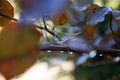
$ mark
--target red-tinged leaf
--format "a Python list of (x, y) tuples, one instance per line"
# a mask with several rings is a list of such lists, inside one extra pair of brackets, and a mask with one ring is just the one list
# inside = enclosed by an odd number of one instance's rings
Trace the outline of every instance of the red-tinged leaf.
[(108, 7), (101, 7), (103, 8), (99, 8), (89, 14), (87, 21), (87, 25), (95, 25), (103, 21), (104, 21), (105, 17), (108, 13), (112, 11), (112, 9)]
[[(2, 13), (9, 16), (13, 17), (14, 15), (14, 9), (10, 3), (6, 0), (0, 0), (0, 8)], [(0, 17), (0, 26), (4, 27), (4, 26), (10, 22), (11, 20), (5, 17), (1, 16)]]
[(83, 31), (84, 31), (85, 36), (89, 39), (93, 38), (96, 28), (96, 26), (86, 25)]
[(60, 25), (65, 24), (68, 20), (68, 18), (66, 13), (63, 9), (62, 11), (59, 11), (53, 14), (51, 17), (52, 20), (55, 25)]
[(113, 10), (112, 13), (113, 17), (115, 20), (115, 21), (118, 25), (119, 27), (120, 25), (120, 11), (116, 10)]

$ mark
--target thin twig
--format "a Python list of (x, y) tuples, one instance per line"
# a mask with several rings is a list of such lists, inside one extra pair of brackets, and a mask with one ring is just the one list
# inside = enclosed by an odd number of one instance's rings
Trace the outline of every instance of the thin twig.
[[(48, 29), (45, 21), (44, 17), (42, 16), (44, 28), (46, 31)], [(50, 41), (46, 32), (47, 31), (44, 32), (46, 40), (49, 42), (50, 42)]]
[(44, 25), (45, 30), (54, 36), (60, 41), (62, 41), (61, 38), (54, 33), (48, 29), (45, 21), (44, 17), (42, 17)]
[(113, 36), (115, 42), (117, 45), (118, 41), (117, 38), (112, 28), (112, 22), (113, 16), (112, 18), (112, 13), (110, 13), (110, 21), (109, 26)]

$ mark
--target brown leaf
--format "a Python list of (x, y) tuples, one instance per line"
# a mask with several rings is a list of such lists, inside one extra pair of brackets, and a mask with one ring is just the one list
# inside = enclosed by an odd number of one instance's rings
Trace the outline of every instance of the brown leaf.
[[(0, 9), (2, 13), (3, 14), (13, 17), (14, 15), (14, 9), (10, 3), (6, 0), (0, 0)], [(4, 26), (10, 22), (11, 20), (5, 17), (1, 16), (0, 17), (0, 26), (4, 27)]]
[(36, 51), (32, 52), (31, 50), (31, 52), (24, 55), (11, 57), (5, 58), (0, 61), (0, 72), (4, 75), (7, 80), (8, 80), (23, 73), (35, 63), (38, 57), (38, 52), (34, 52)]
[(57, 12), (52, 15), (51, 18), (54, 24), (56, 25), (60, 25), (65, 24), (68, 20), (68, 18), (66, 13), (63, 9), (62, 11)]
[(96, 26), (86, 25), (83, 31), (84, 31), (85, 36), (89, 39), (93, 38), (96, 28)]
[(0, 34), (0, 55), (1, 53), (0, 58), (0, 72), (9, 80), (9, 79), (22, 73), (27, 69), (36, 61), (38, 54), (37, 47), (41, 34), (38, 30), (35, 29), (34, 25), (30, 24), (20, 23), (15, 22), (11, 22), (5, 26), (2, 30)]

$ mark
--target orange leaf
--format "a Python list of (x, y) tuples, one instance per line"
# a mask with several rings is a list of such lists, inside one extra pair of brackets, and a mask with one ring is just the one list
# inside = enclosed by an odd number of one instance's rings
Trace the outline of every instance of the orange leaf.
[[(6, 15), (13, 17), (14, 15), (14, 9), (10, 3), (6, 0), (0, 0), (0, 6), (1, 12), (5, 14)], [(7, 17), (0, 16), (0, 26), (4, 27), (4, 26), (10, 22), (10, 19), (6, 18)]]
[(96, 28), (96, 26), (94, 26), (86, 25), (84, 29), (84, 33), (87, 38), (89, 39), (93, 38)]
[(22, 73), (32, 65), (36, 60), (38, 56), (38, 52), (36, 47), (37, 47), (41, 34), (37, 29), (35, 29), (34, 25), (30, 24), (20, 23), (15, 22), (11, 22), (5, 26), (2, 30), (0, 34), (0, 55), (1, 53), (0, 58), (0, 71), (7, 79), (8, 80), (13, 77), (18, 75)]

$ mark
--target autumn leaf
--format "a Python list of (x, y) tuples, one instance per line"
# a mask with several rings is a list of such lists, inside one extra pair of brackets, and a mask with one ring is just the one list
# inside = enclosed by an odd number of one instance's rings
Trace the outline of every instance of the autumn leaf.
[(89, 39), (92, 39), (94, 35), (96, 28), (96, 26), (86, 25), (83, 31), (84, 31), (85, 36)]
[[(14, 16), (14, 9), (10, 3), (6, 0), (0, 0), (0, 14), (4, 14), (9, 16), (12, 17)], [(5, 17), (1, 16), (0, 17), (0, 26), (4, 27), (4, 26), (10, 22), (11, 20)]]
[(0, 54), (1, 52), (0, 59), (0, 71), (7, 79), (8, 80), (13, 77), (18, 75), (22, 73), (32, 65), (36, 61), (38, 54), (37, 47), (40, 37), (41, 33), (36, 29), (35, 29), (34, 25), (30, 24), (23, 23), (19, 23), (12, 21), (14, 22), (11, 22), (5, 26), (2, 30), (0, 34)]
[(52, 15), (51, 14), (51, 19), (55, 25), (61, 25), (67, 22), (68, 21), (68, 17), (65, 11), (63, 10), (57, 12)]
[(0, 71), (4, 76), (6, 79), (7, 80), (9, 80), (14, 77), (18, 76), (23, 73), (33, 65), (36, 61), (38, 57), (38, 52), (37, 52), (33, 51), (35, 52), (30, 52), (30, 54), (26, 54), (21, 56), (15, 57), (17, 56), (9, 58), (3, 58), (5, 59), (1, 60), (0, 65)]
[(88, 5), (81, 7), (81, 11), (93, 11), (101, 7), (96, 4), (88, 4)]

